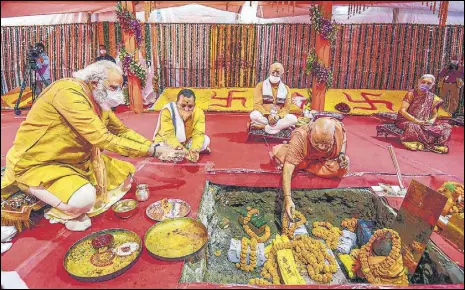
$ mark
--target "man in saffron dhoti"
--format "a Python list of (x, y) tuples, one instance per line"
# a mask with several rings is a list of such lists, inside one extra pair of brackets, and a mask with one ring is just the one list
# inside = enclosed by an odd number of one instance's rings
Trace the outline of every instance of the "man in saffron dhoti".
[(282, 176), (284, 200), (285, 209), (290, 219), (292, 219), (294, 206), (291, 195), (291, 180), (295, 169), (307, 171), (317, 176), (324, 178), (342, 178), (349, 170), (350, 161), (346, 153), (346, 132), (343, 124), (336, 119), (324, 117), (316, 120), (293, 131), (289, 144), (283, 144), (273, 147), (272, 156), (276, 162), (282, 169)]
[(254, 91), (254, 111), (251, 112), (250, 117), (252, 122), (250, 126), (257, 128), (264, 128), (266, 133), (271, 134), (278, 134), (282, 129), (287, 129), (293, 126), (297, 123), (297, 117), (289, 113), (292, 101), (289, 87), (282, 82), (281, 78), (284, 72), (283, 64), (278, 63), (273, 63), (270, 68), (270, 76), (262, 82), (258, 83)]
[(205, 133), (205, 115), (202, 109), (196, 106), (196, 100), (194, 92), (189, 89), (183, 89), (178, 93), (176, 102), (171, 102), (164, 106), (160, 112), (157, 125), (154, 134), (153, 141), (162, 147), (166, 146), (184, 151), (185, 158), (192, 162), (198, 162), (200, 153), (210, 153), (210, 138)]
[[(69, 230), (85, 221), (87, 227), (91, 225), (86, 213), (94, 213), (103, 207), (108, 208), (108, 203), (115, 202), (114, 192), (118, 191), (119, 199), (129, 190), (131, 183), (131, 176), (136, 170), (132, 164), (105, 155), (100, 151), (105, 150), (131, 157), (160, 156), (183, 153), (167, 148), (158, 148), (150, 141), (124, 125), (110, 109), (120, 104), (124, 101), (121, 86), (123, 81), (121, 68), (109, 61), (99, 61), (73, 74), (73, 78), (59, 80), (48, 86), (34, 104), (28, 114), (26, 119), (19, 128), (13, 145), (6, 157), (6, 171), (1, 183), (2, 202), (19, 189), (34, 196), (53, 207), (49, 212), (51, 218), (64, 223)], [(2, 225), (9, 222), (2, 208)]]
[(444, 123), (440, 124), (436, 123), (439, 107), (445, 102), (430, 91), (435, 83), (435, 77), (429, 74), (425, 74), (419, 79), (417, 88), (410, 91), (405, 96), (396, 121), (396, 126), (405, 131), (401, 137), (402, 144), (412, 151), (427, 150), (439, 153), (448, 153), (449, 149), (447, 145), (450, 139), (452, 127), (448, 124)]

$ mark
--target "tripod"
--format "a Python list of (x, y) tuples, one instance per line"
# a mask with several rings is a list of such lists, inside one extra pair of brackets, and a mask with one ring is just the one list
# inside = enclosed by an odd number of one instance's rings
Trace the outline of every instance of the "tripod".
[[(28, 64), (23, 76), (23, 80), (21, 84), (20, 92), (14, 108), (15, 114), (17, 116), (21, 115), (21, 110), (20, 112), (19, 106), (21, 99), (23, 93), (26, 87), (26, 83), (29, 82), (30, 87), (32, 91), (32, 103), (34, 103), (36, 99), (36, 83), (37, 71), (36, 66), (34, 62), (28, 62)], [(45, 80), (41, 74), (38, 75), (41, 77), (43, 83), (45, 83)]]

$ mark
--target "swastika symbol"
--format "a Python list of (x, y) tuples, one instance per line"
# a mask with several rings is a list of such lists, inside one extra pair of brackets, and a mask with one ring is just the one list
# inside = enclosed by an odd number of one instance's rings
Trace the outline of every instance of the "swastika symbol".
[(389, 110), (394, 111), (392, 102), (387, 101), (377, 100), (373, 100), (368, 97), (369, 96), (373, 96), (378, 97), (382, 95), (383, 94), (373, 94), (369, 93), (361, 92), (361, 95), (364, 100), (353, 100), (351, 96), (347, 93), (343, 92), (349, 102), (360, 104), (365, 104), (369, 105), (369, 108), (365, 107), (355, 107), (352, 109), (371, 110), (378, 110), (377, 106), (373, 105), (376, 104), (384, 104)]
[(247, 99), (244, 97), (235, 97), (234, 98), (233, 93), (246, 92), (245, 90), (229, 90), (226, 98), (222, 98), (218, 97), (217, 96), (216, 92), (214, 90), (211, 99), (213, 100), (217, 100), (226, 101), (226, 103), (224, 104), (213, 104), (210, 106), (214, 106), (227, 108), (231, 108), (232, 104), (232, 102), (236, 100), (241, 101), (243, 107), (245, 108)]

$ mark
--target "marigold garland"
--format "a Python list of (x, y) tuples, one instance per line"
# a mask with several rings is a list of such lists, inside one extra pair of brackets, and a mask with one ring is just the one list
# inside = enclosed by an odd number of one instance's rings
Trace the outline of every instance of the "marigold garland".
[(300, 212), (299, 211), (295, 211), (294, 215), (294, 219), (298, 219), (298, 222), (294, 223), (290, 223), (286, 213), (285, 212), (282, 216), (282, 235), (286, 235), (289, 239), (293, 239), (294, 237), (295, 230), (302, 225), (306, 224), (306, 219), (304, 215)]
[[(361, 265), (361, 269), (367, 280), (372, 284), (379, 284), (382, 282), (380, 278), (380, 274), (382, 270), (389, 269), (396, 263), (401, 256), (401, 240), (399, 235), (396, 231), (389, 229), (382, 229), (375, 232), (368, 242), (360, 249), (359, 257)], [(384, 261), (378, 264), (374, 265), (370, 265), (368, 262), (368, 257), (372, 255), (372, 247), (374, 242), (379, 238), (388, 234), (391, 234), (392, 247), (391, 251)], [(399, 283), (404, 285), (408, 285), (408, 281), (407, 277), (404, 272), (399, 279)]]
[(251, 230), (248, 224), (250, 221), (252, 216), (258, 214), (259, 214), (259, 210), (253, 208), (247, 207), (248, 212), (246, 217), (243, 219), (243, 223), (242, 225), (245, 232), (253, 239), (254, 239), (259, 243), (264, 243), (270, 238), (271, 234), (271, 230), (269, 226), (265, 224), (265, 232), (262, 236), (258, 236), (256, 233)]
[(338, 244), (339, 238), (342, 234), (342, 232), (339, 228), (335, 227), (334, 227), (328, 222), (314, 222), (313, 225), (312, 234), (317, 237), (324, 239), (326, 243), (330, 249), (334, 250), (337, 248)]
[(357, 225), (357, 219), (355, 218), (345, 218), (347, 219), (343, 219), (341, 223), (341, 227), (346, 228), (348, 230), (352, 232), (355, 232)]
[(311, 279), (317, 282), (326, 283), (331, 282), (333, 277), (332, 275), (337, 272), (338, 267), (335, 259), (332, 255), (328, 253), (326, 246), (322, 242), (305, 235), (299, 235), (294, 240), (284, 243), (275, 244), (270, 251), (260, 275), (262, 278), (251, 279), (248, 284), (263, 285), (281, 285), (280, 277), (278, 273), (277, 254), (278, 251), (286, 249), (291, 249), (298, 264), (305, 267)]
[[(243, 237), (241, 241), (241, 246), (240, 263), (236, 263), (236, 267), (241, 270), (246, 272), (250, 272), (254, 271), (257, 261), (256, 253), (257, 247), (257, 240), (253, 238), (250, 240), (245, 237)], [(249, 246), (250, 245), (250, 262), (251, 263), (247, 264), (247, 254)]]

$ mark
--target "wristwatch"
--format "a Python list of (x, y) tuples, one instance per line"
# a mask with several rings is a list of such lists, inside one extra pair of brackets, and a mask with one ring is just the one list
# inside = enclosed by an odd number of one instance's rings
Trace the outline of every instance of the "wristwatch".
[(154, 148), (153, 146), (154, 151), (152, 155), (152, 157), (155, 157), (156, 153), (156, 148), (160, 146), (160, 143), (156, 143), (158, 144), (155, 144)]

